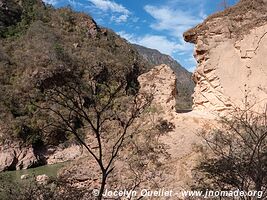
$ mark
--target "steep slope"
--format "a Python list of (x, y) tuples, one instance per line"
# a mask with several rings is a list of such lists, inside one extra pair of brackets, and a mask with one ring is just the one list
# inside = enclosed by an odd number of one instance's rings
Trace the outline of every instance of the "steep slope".
[(194, 96), (194, 110), (226, 111), (237, 106), (243, 106), (244, 102), (251, 105), (255, 104), (254, 109), (261, 109), (267, 102), (267, 64), (266, 60), (267, 24), (266, 20), (267, 16), (267, 0), (241, 0), (237, 5), (209, 17), (201, 24), (183, 34), (185, 40), (196, 45), (195, 56), (198, 63), (198, 67), (194, 74), (194, 79), (196, 86)]
[[(68, 8), (57, 9), (44, 5), (41, 0), (0, 0), (0, 7), (0, 128), (1, 144), (0, 149), (0, 170), (8, 170), (26, 168), (47, 163), (48, 156), (55, 151), (59, 144), (65, 143), (70, 144), (72, 140), (69, 136), (56, 128), (52, 128), (44, 131), (45, 124), (49, 121), (49, 113), (40, 113), (35, 104), (44, 104), (46, 97), (44, 91), (52, 87), (60, 87), (68, 82), (80, 81), (81, 83), (90, 81), (103, 79), (110, 83), (123, 81), (127, 83), (126, 89), (128, 93), (139, 89), (137, 78), (143, 71), (142, 61), (134, 48), (112, 31), (104, 28), (100, 28), (90, 16), (82, 13), (76, 13)], [(31, 162), (25, 161), (29, 156), (27, 152), (30, 152)]]
[(147, 64), (147, 69), (151, 69), (152, 67), (157, 66), (163, 64), (165, 64), (171, 67), (171, 69), (175, 72), (177, 80), (176, 81), (177, 92), (176, 99), (176, 107), (178, 110), (183, 109), (190, 109), (192, 105), (192, 96), (195, 84), (194, 83), (192, 79), (192, 74), (182, 67), (179, 63), (169, 56), (161, 53), (157, 50), (148, 48), (135, 44), (133, 44), (133, 45), (137, 50), (142, 57), (147, 61), (148, 65)]
[(0, 35), (5, 31), (6, 27), (16, 24), (20, 19), (20, 17), (22, 13), (21, 7), (13, 1), (0, 0)]

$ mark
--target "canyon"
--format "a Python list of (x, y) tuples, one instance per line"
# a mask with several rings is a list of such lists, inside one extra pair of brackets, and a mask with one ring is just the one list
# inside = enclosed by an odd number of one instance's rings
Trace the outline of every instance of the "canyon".
[[(160, 148), (157, 159), (162, 162), (156, 167), (142, 171), (142, 176), (157, 182), (159, 186), (173, 188), (177, 190), (189, 189), (194, 182), (193, 177), (193, 170), (205, 155), (203, 138), (198, 134), (203, 130), (209, 130), (215, 127), (219, 116), (226, 116), (232, 109), (247, 107), (255, 111), (262, 112), (267, 103), (267, 60), (265, 56), (267, 52), (267, 0), (242, 0), (234, 6), (210, 16), (202, 23), (184, 33), (185, 41), (195, 44), (194, 56), (197, 61), (197, 66), (192, 78), (196, 85), (194, 89), (192, 111), (177, 113), (177, 101), (183, 101), (181, 105), (191, 106), (191, 96), (194, 85), (190, 79), (190, 74), (172, 59), (153, 50), (130, 44), (126, 41), (107, 29), (98, 27), (93, 19), (82, 14), (74, 13), (68, 9), (52, 10), (48, 17), (55, 17), (50, 21), (36, 21), (31, 23), (25, 33), (21, 33), (24, 40), (15, 40), (9, 43), (7, 35), (12, 34), (6, 30), (0, 33), (7, 38), (0, 40), (0, 67), (4, 70), (0, 74), (8, 74), (7, 78), (0, 78), (3, 87), (0, 92), (7, 95), (1, 95), (0, 100), (1, 111), (0, 132), (4, 142), (0, 147), (0, 171), (25, 169), (46, 164), (51, 164), (68, 161), (73, 161), (59, 171), (59, 177), (63, 177), (79, 188), (94, 188), (99, 186), (98, 176), (99, 172), (98, 167), (81, 146), (68, 135), (61, 138), (62, 132), (55, 130), (49, 130), (51, 135), (41, 135), (36, 134), (44, 124), (47, 115), (41, 115), (39, 111), (28, 102), (24, 91), (29, 91), (29, 95), (37, 102), (46, 104), (43, 91), (52, 87), (51, 82), (55, 81), (58, 87), (63, 86), (60, 77), (70, 77), (72, 81), (77, 81), (70, 75), (75, 74), (85, 82), (91, 82), (88, 71), (92, 70), (94, 80), (125, 81), (127, 85), (126, 90), (130, 88), (139, 93), (146, 93), (153, 94), (153, 100), (147, 112), (138, 119), (134, 127), (143, 128), (144, 132), (137, 140), (146, 147), (143, 143), (150, 127), (155, 128), (161, 135), (157, 137), (155, 149)], [(107, 184), (110, 188), (128, 184), (126, 175), (128, 158), (126, 151), (115, 165), (112, 178), (123, 182)], [(10, 19), (6, 21), (0, 21), (0, 27), (5, 27), (16, 24), (21, 16), (20, 6), (16, 4), (16, 7), (9, 12)], [(21, 63), (22, 58), (32, 56), (32, 60)], [(168, 155), (167, 159), (161, 156), (162, 151)], [(42, 45), (38, 43), (41, 34), (46, 36), (41, 38)], [(45, 10), (42, 4), (38, 5), (41, 11)], [(18, 94), (22, 97), (19, 101), (15, 101)], [(177, 96), (186, 93), (185, 99)], [(0, 16), (7, 13), (0, 9)], [(73, 31), (77, 31), (80, 35), (72, 35)], [(7, 0), (6, 6), (13, 6)], [(13, 53), (9, 50), (13, 48), (17, 49)], [(0, 8), (3, 4), (4, 0), (0, 1)], [(8, 126), (13, 123), (17, 127)], [(104, 65), (111, 66), (108, 70)]]

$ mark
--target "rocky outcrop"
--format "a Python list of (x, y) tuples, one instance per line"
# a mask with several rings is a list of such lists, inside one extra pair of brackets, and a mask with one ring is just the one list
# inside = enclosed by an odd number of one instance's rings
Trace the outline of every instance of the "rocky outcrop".
[(238, 4), (224, 11), (208, 17), (203, 23), (192, 29), (184, 33), (185, 40), (195, 44), (195, 57), (198, 63), (198, 66), (193, 76), (196, 86), (193, 97), (194, 104), (193, 109), (198, 110), (223, 111), (228, 110), (234, 107), (239, 107), (244, 105), (244, 101), (258, 105), (253, 108), (260, 109), (267, 101), (267, 61), (265, 57), (267, 53), (266, 43), (267, 43), (267, 0), (241, 0)]
[(38, 159), (35, 154), (32, 147), (22, 147), (18, 144), (12, 144), (8, 145), (0, 146), (0, 173), (1, 171), (10, 170), (14, 170), (25, 169), (36, 166), (40, 164)]
[(147, 48), (133, 43), (133, 47), (135, 47), (139, 53), (147, 63), (146, 68), (147, 71), (151, 69), (156, 66), (163, 64), (170, 66), (170, 67), (174, 72), (176, 76), (176, 87), (177, 91), (176, 100), (176, 107), (178, 110), (183, 109), (191, 109), (192, 107), (192, 96), (194, 89), (195, 85), (192, 79), (192, 73), (189, 72), (178, 63), (178, 62), (168, 55), (163, 54), (158, 51), (158, 50)]
[(77, 144), (73, 144), (66, 146), (60, 145), (56, 147), (45, 147), (41, 150), (37, 150), (31, 146), (24, 146), (19, 143), (14, 143), (12, 144), (0, 145), (0, 171), (14, 170), (18, 170), (31, 168), (46, 164), (53, 164), (60, 163), (72, 160), (79, 158), (83, 155), (83, 150), (81, 146)]
[(77, 144), (73, 144), (66, 147), (61, 147), (62, 145), (57, 146), (59, 147), (48, 147), (45, 153), (44, 154), (45, 159), (47, 164), (53, 164), (74, 160), (82, 156), (84, 152), (82, 146), (81, 146)]
[[(138, 80), (140, 83), (140, 92), (146, 92), (154, 94), (154, 97), (151, 105), (150, 112), (148, 112), (143, 120), (143, 127), (155, 124), (161, 124), (161, 122), (165, 121), (164, 129), (166, 130), (160, 139), (168, 148), (168, 152), (170, 156), (167, 164), (171, 170), (171, 176), (164, 179), (161, 183), (166, 187), (180, 189), (185, 189), (190, 183), (192, 175), (191, 171), (196, 165), (197, 161), (200, 157), (201, 152), (198, 148), (201, 142), (201, 138), (196, 133), (213, 120), (214, 117), (208, 113), (195, 111), (184, 113), (176, 113), (175, 106), (176, 76), (172, 69), (167, 65), (161, 65), (155, 67), (148, 72), (139, 76)], [(169, 127), (166, 126), (168, 123)]]
[(149, 93), (153, 94), (154, 98), (153, 103), (152, 101), (152, 106), (156, 106), (158, 110), (159, 109), (162, 110), (161, 114), (173, 112), (175, 112), (175, 103), (176, 87), (175, 83), (176, 79), (175, 73), (172, 71), (168, 65), (160, 65), (155, 67), (148, 72), (138, 77), (138, 81), (139, 81), (141, 87), (140, 91)]

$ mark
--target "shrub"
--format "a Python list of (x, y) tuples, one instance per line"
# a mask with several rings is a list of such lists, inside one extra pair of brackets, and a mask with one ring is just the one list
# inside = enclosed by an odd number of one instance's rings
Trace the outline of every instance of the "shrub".
[(156, 126), (156, 127), (162, 134), (167, 133), (174, 130), (175, 126), (172, 122), (168, 122), (167, 120), (160, 119), (162, 120), (159, 120), (159, 122)]
[[(224, 190), (238, 190), (248, 192), (249, 190), (262, 191), (264, 192), (262, 199), (266, 198), (267, 178), (267, 110), (262, 113), (257, 113), (247, 109), (245, 110), (238, 109), (236, 112), (226, 118), (221, 118), (219, 128), (203, 132), (202, 135), (208, 146), (209, 157), (206, 157), (199, 165), (196, 169), (197, 187)], [(252, 197), (244, 197), (244, 199), (249, 199)]]

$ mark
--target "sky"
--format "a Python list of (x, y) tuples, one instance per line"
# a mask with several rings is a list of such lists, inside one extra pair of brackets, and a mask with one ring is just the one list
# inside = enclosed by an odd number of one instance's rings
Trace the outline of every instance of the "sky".
[[(162, 53), (169, 55), (179, 62), (183, 67), (192, 72), (196, 66), (196, 62), (193, 56), (194, 45), (184, 42), (183, 37), (184, 32), (200, 23), (209, 15), (223, 9), (221, 4), (222, 0), (43, 0), (46, 4), (51, 4), (55, 7), (71, 6), (75, 11), (79, 11), (87, 13), (93, 17), (98, 24), (104, 27), (110, 28), (122, 37), (128, 40), (129, 42), (137, 44), (150, 48), (159, 50)], [(227, 0), (228, 5), (234, 5), (238, 0)]]

